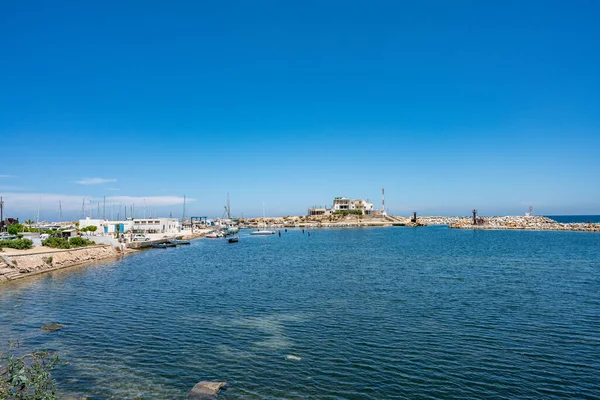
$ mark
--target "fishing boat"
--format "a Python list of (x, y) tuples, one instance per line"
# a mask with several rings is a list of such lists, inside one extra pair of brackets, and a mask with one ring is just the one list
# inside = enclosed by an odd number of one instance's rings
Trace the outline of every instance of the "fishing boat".
[(177, 245), (173, 243), (156, 243), (151, 245), (152, 248), (166, 248), (177, 247)]
[(227, 197), (227, 204), (225, 207), (225, 212), (222, 219), (219, 222), (220, 229), (224, 236), (234, 235), (239, 232), (239, 227), (234, 224), (231, 218), (230, 198), (228, 192)]
[[(259, 226), (256, 231), (251, 232), (250, 234), (256, 236), (266, 236), (273, 235), (277, 232), (266, 229), (261, 230)], [(264, 227), (266, 228), (265, 206), (263, 201), (263, 217)]]
[(225, 236), (220, 232), (214, 231), (205, 235), (206, 238), (221, 238)]
[(177, 245), (190, 245), (191, 243), (191, 242), (187, 240), (175, 239), (168, 242)]
[(239, 237), (235, 236), (236, 237), (229, 237), (228, 239), (228, 243), (237, 243), (239, 241)]
[(265, 230), (260, 230), (259, 228), (259, 230), (251, 232), (250, 234), (256, 236), (267, 236), (274, 235), (275, 233), (275, 231)]

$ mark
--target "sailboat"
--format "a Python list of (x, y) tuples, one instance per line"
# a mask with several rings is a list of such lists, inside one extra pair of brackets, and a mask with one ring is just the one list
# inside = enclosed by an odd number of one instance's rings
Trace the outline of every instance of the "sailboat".
[[(250, 233), (252, 235), (263, 235), (261, 236), (273, 235), (277, 232), (269, 230), (268, 229), (260, 230), (260, 228), (257, 229), (257, 230)], [(265, 221), (265, 210), (264, 201), (263, 204), (263, 221)], [(266, 222), (265, 224), (265, 229), (266, 227)]]
[(225, 206), (225, 213), (223, 217), (227, 219), (220, 221), (222, 233), (226, 236), (237, 234), (239, 231), (239, 227), (234, 225), (231, 219), (230, 207), (230, 203), (229, 192), (227, 195), (227, 206)]

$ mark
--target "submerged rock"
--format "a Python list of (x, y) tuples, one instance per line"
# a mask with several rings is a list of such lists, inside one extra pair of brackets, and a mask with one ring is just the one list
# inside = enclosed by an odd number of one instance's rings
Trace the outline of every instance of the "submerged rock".
[(41, 327), (42, 330), (53, 331), (61, 330), (62, 329), (66, 327), (66, 326), (63, 325), (58, 323), (49, 323), (51, 324), (47, 324)]
[(201, 381), (194, 386), (188, 395), (186, 399), (214, 399), (219, 392), (227, 387), (227, 382), (217, 382)]

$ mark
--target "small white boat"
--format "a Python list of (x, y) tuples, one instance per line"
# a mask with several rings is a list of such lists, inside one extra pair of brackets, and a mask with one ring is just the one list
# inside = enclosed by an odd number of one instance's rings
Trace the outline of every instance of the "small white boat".
[(258, 230), (250, 233), (250, 235), (262, 235), (266, 236), (269, 235), (273, 235), (277, 232), (273, 231), (267, 230)]
[(206, 238), (221, 238), (225, 236), (223, 234), (219, 232), (214, 231), (205, 235)]
[[(259, 225), (256, 231), (251, 232), (250, 235), (257, 235), (264, 236), (273, 235), (277, 232), (266, 229), (261, 230)], [(265, 208), (264, 201), (263, 203), (263, 219), (264, 225), (266, 228)]]

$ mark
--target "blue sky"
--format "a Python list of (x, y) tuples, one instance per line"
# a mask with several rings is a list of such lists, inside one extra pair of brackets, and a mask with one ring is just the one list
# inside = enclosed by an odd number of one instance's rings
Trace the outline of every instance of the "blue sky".
[(59, 199), (66, 219), (80, 216), (83, 198), (89, 207), (107, 195), (114, 208), (135, 203), (138, 217), (143, 203), (154, 215), (181, 215), (184, 193), (187, 197), (187, 215), (221, 216), (229, 192), (235, 216), (261, 215), (264, 200), (268, 215), (302, 214), (311, 205), (330, 205), (334, 196), (361, 197), (379, 203), (381, 187), (386, 188), (386, 206), (392, 214), (465, 215), (474, 207), (485, 215), (523, 214), (531, 204), (539, 214), (600, 214), (600, 26), (597, 22), (600, 8), (598, 1), (536, 1), (310, 2), (163, 2), (149, 1), (53, 2), (19, 1), (4, 4), (0, 19), (0, 196), (4, 197), (7, 213), (24, 219), (34, 217), (40, 203), (42, 218), (57, 219)]

